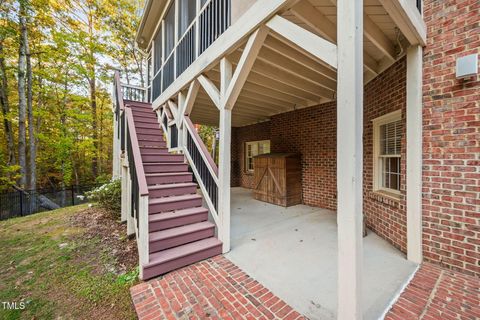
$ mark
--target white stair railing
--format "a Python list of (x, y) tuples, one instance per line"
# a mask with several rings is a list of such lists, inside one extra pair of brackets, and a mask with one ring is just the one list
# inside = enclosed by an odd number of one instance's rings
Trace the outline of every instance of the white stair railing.
[(182, 129), (182, 144), (184, 153), (190, 165), (203, 194), (205, 200), (219, 230), (221, 227), (218, 216), (218, 168), (203, 142), (197, 132), (193, 124), (188, 116), (184, 116)]

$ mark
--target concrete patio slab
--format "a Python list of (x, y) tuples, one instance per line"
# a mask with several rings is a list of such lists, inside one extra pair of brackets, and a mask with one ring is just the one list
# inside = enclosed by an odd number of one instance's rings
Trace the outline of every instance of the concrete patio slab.
[[(250, 190), (241, 188), (232, 188), (231, 205), (232, 211), (231, 224), (232, 248), (226, 257), (296, 310), (311, 319), (335, 319), (337, 300), (337, 238), (336, 215), (333, 211), (301, 205), (285, 208), (254, 200)], [(363, 297), (364, 319), (378, 319), (383, 313), (418, 266), (408, 261), (402, 253), (370, 231), (364, 241)]]

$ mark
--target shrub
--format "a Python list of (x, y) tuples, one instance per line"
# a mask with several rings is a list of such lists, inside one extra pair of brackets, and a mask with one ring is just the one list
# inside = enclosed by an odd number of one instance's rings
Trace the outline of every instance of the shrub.
[(121, 207), (121, 179), (115, 179), (110, 182), (105, 184), (86, 193), (87, 198), (89, 201), (96, 202), (103, 208), (110, 211), (116, 215), (120, 215)]

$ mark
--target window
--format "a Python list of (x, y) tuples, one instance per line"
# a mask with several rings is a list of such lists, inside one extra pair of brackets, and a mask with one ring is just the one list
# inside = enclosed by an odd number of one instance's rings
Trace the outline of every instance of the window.
[(402, 131), (401, 110), (394, 112), (373, 120), (374, 134), (374, 191), (383, 191), (399, 195), (400, 193), (401, 167), (401, 147)]
[(245, 168), (246, 172), (253, 172), (254, 169), (253, 158), (254, 157), (261, 154), (270, 153), (270, 140), (264, 140), (262, 141), (257, 141), (247, 142), (245, 145)]

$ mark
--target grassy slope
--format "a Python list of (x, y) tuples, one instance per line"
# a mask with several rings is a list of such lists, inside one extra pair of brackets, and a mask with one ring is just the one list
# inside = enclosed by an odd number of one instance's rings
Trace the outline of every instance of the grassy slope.
[[(86, 206), (76, 206), (0, 222), (0, 301), (27, 301), (26, 310), (4, 311), (0, 303), (0, 319), (50, 319), (59, 317), (63, 319), (130, 319), (135, 318), (128, 291), (130, 274), (119, 276), (103, 267), (117, 263), (109, 251), (97, 246), (101, 240), (97, 237), (81, 238), (86, 229), (75, 227), (71, 222), (71, 217), (84, 210)], [(68, 244), (61, 249), (60, 244)]]

